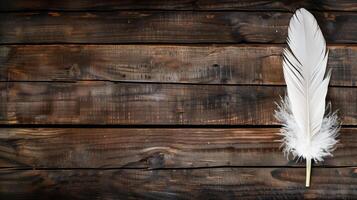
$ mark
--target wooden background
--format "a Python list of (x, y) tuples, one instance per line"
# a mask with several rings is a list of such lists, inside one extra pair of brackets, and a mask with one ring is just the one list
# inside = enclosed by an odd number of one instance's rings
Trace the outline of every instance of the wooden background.
[[(273, 1), (259, 0), (145, 0), (139, 1), (91, 0), (0, 0), (0, 199), (85, 199), (303, 199), (357, 199), (357, 0), (277, 0)], [(339, 143), (333, 157), (313, 166), (311, 189), (304, 186), (305, 174), (304, 163), (289, 162), (280, 151), (277, 133), (280, 126), (273, 117), (275, 103), (285, 91), (281, 65), (281, 53), (285, 43), (288, 21), (298, 7), (305, 7), (315, 15), (330, 48), (329, 66), (333, 71), (328, 98), (343, 121)]]

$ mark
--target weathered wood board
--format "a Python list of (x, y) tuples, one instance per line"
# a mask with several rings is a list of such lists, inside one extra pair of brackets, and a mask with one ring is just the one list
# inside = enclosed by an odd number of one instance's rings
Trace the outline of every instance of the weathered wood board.
[[(290, 157), (290, 161), (281, 153), (279, 138), (279, 128), (231, 128), (225, 129), (209, 128), (101, 128), (9, 128), (0, 130), (0, 167), (34, 168), (144, 168), (191, 168), (233, 166), (267, 166), (271, 167), (290, 166), (301, 166), (305, 163), (298, 163)], [(333, 157), (327, 157), (324, 162), (313, 164), (321, 166), (355, 166), (357, 162), (357, 133), (355, 128), (342, 128), (339, 138), (339, 143)]]
[(171, 1), (163, 0), (147, 0), (143, 1), (127, 0), (93, 0), (89, 1), (85, 0), (76, 0), (75, 2), (70, 0), (53, 1), (41, 0), (34, 0), (30, 1), (26, 0), (2, 0), (0, 3), (0, 11), (49, 10), (84, 11), (93, 10), (109, 11), (112, 10), (139, 10), (143, 9), (166, 10), (256, 10), (266, 10), (270, 11), (272, 10), (293, 11), (298, 8), (303, 7), (312, 10), (357, 11), (357, 6), (355, 0), (329, 0), (319, 1), (301, 0), (297, 1), (275, 0), (274, 1), (268, 0), (238, 0), (234, 1), (230, 0), (169, 0)]
[[(292, 13), (282, 12), (215, 12), (205, 11), (201, 12), (183, 11), (116, 11), (114, 12), (50, 12), (0, 13), (0, 44), (63, 43), (166, 43), (285, 43), (287, 35), (287, 27)], [(316, 12), (315, 15), (328, 43), (357, 43), (357, 31), (354, 27), (357, 23), (357, 14), (353, 12)]]
[[(101, 124), (124, 125), (234, 125), (280, 125), (274, 118), (275, 102), (280, 101), (279, 97), (285, 95), (285, 86), (233, 86), (211, 85), (170, 84), (128, 83), (119, 83), (103, 81), (83, 81), (75, 83), (63, 82), (0, 82), (0, 124)], [(357, 119), (357, 94), (357, 87), (331, 87), (328, 93), (327, 100), (332, 101), (333, 109), (339, 108), (339, 114), (344, 125), (357, 125)]]
[(155, 170), (126, 170), (122, 169), (112, 170), (85, 169), (67, 170), (20, 170), (6, 169), (0, 170), (0, 199), (24, 199), (36, 200), (49, 199), (53, 200), (62, 199), (110, 199), (158, 199), (162, 200), (173, 199), (277, 199), (352, 199), (357, 198), (357, 168), (314, 168), (311, 187), (307, 189), (304, 184), (305, 168), (253, 168), (218, 168), (187, 170), (183, 169)]
[[(95, 80), (125, 81), (136, 82), (179, 83), (224, 84), (276, 85), (285, 85), (282, 72), (282, 60), (281, 56), (283, 45), (150, 45), (10, 45), (8, 46), (0, 46), (0, 80), (5, 81), (62, 81)], [(330, 86), (357, 86), (357, 47), (353, 45), (330, 45), (328, 68), (333, 70)]]

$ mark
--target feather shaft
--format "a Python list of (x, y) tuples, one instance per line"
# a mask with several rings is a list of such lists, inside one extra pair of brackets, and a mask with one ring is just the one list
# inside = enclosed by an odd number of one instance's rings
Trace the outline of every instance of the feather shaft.
[(304, 186), (309, 187), (310, 187), (311, 171), (311, 159), (307, 159), (306, 162), (306, 185)]

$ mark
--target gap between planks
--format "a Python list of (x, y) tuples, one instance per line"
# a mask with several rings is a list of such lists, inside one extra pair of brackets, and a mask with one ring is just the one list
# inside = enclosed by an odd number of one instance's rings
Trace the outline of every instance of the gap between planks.
[[(124, 83), (129, 84), (142, 84), (163, 85), (184, 85), (201, 86), (199, 85), (206, 86), (230, 86), (234, 87), (241, 86), (246, 86), (273, 87), (286, 87), (286, 85), (284, 84), (274, 84), (264, 83), (260, 84), (250, 83), (217, 83), (200, 83), (178, 82), (155, 82), (145, 81), (119, 80), (115, 80), (95, 79), (83, 79), (79, 80), (50, 80), (52, 81), (46, 80), (45, 81), (39, 80), (30, 81), (14, 80), (0, 80), (0, 83), (75, 83), (96, 82), (106, 82), (116, 84)], [(334, 86), (329, 86), (329, 88), (357, 88), (357, 86), (351, 85), (332, 85)]]
[[(173, 167), (165, 168), (157, 168), (135, 167), (120, 167), (98, 168), (85, 167), (81, 168), (79, 167), (71, 168), (67, 168), (41, 167), (37, 168), (31, 167), (0, 167), (0, 170), (17, 170), (21, 171), (32, 170), (40, 170), (38, 171), (47, 170), (59, 171), (72, 170), (125, 170), (134, 170), (155, 171), (160, 171), (181, 170), (192, 170), (213, 169), (233, 169), (248, 168), (254, 169), (254, 168), (258, 169), (277, 168), (283, 169), (286, 168), (304, 168), (306, 167), (302, 165), (300, 166), (263, 166), (259, 165), (253, 166), (226, 166), (222, 165), (224, 166), (219, 166), (197, 167), (183, 167), (171, 168)], [(330, 168), (334, 168), (338, 169), (345, 168), (357, 168), (357, 166), (331, 166), (333, 165), (325, 166), (316, 166), (312, 165), (312, 168), (326, 168), (324, 169)], [(302, 160), (301, 163), (305, 163)]]

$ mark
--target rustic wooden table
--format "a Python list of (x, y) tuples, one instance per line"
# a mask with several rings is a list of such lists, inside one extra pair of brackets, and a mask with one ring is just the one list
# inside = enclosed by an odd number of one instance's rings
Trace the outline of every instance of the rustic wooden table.
[[(357, 0), (286, 1), (242, 0), (223, 1), (215, 0), (147, 0), (143, 1), (87, 0), (65, 0), (61, 1), (39, 0), (0, 0), (0, 199), (34, 199), (38, 200), (77, 199), (265, 199), (357, 199)], [(279, 125), (273, 117), (276, 102), (285, 93), (281, 55), (287, 34), (288, 21), (295, 9), (303, 6), (314, 14), (328, 43), (330, 53), (328, 66), (333, 72), (328, 96), (343, 122), (339, 144), (332, 158), (328, 158), (322, 163), (314, 163), (311, 188), (306, 189), (304, 184), (305, 174), (304, 164), (288, 161), (279, 149)]]

